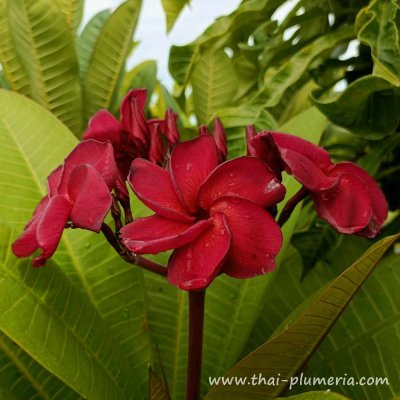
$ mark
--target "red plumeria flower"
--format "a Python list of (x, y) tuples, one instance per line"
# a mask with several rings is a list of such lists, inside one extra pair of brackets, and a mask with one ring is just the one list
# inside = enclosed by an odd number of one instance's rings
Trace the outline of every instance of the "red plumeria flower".
[[(223, 126), (221, 122), (218, 118), (214, 118), (214, 125), (213, 136), (217, 147), (218, 155), (219, 162), (223, 162), (226, 161), (227, 155), (227, 143), (226, 134)], [(210, 135), (210, 132), (207, 126), (201, 125), (199, 130), (201, 135)]]
[(279, 226), (265, 209), (281, 201), (285, 194), (285, 189), (277, 180), (266, 164), (252, 157), (240, 157), (219, 165), (218, 150), (214, 139), (206, 134), (196, 139), (178, 144), (172, 152), (168, 171), (143, 159), (133, 160), (129, 181), (132, 189), (141, 201), (156, 213), (152, 216), (138, 219), (124, 227), (121, 231), (122, 240), (128, 249), (139, 254), (154, 254), (171, 249), (175, 249), (169, 260), (168, 267), (168, 279), (170, 283), (185, 290), (195, 290), (207, 287), (220, 271), (237, 278), (246, 278), (272, 271), (275, 267), (275, 258), (279, 251), (282, 243), (282, 236)]
[(387, 202), (384, 195), (372, 177), (364, 170), (355, 164), (350, 162), (332, 163), (329, 154), (324, 149), (305, 140), (288, 134), (271, 132), (263, 132), (254, 136), (254, 128), (250, 127), (247, 132), (249, 153), (266, 161), (275, 172), (285, 170), (296, 178), (310, 193), (319, 216), (333, 226), (337, 231), (347, 234), (355, 233), (361, 236), (373, 237), (378, 234), (387, 216), (388, 210)]
[(28, 257), (41, 248), (42, 254), (32, 262), (35, 267), (43, 266), (48, 258), (54, 254), (60, 240), (63, 230), (69, 221), (75, 227), (86, 229), (99, 232), (103, 221), (111, 206), (112, 201), (110, 191), (114, 186), (118, 174), (111, 144), (89, 140), (79, 144), (65, 160), (64, 164), (56, 169), (48, 178), (48, 195), (42, 199), (35, 211), (31, 221), (27, 224), (23, 233), (12, 245), (13, 252), (18, 257)]
[(83, 136), (83, 140), (90, 139), (94, 139), (101, 142), (105, 142), (110, 141), (113, 145), (115, 157), (119, 172), (116, 191), (118, 197), (128, 199), (128, 193), (125, 186), (125, 182), (127, 178), (132, 160), (139, 157), (148, 159), (160, 165), (162, 164), (166, 154), (163, 144), (161, 133), (165, 136), (170, 149), (179, 139), (179, 134), (176, 123), (177, 116), (170, 110), (167, 111), (164, 120), (153, 120), (147, 121), (144, 113), (147, 91), (146, 89), (133, 89), (125, 97), (121, 105), (119, 122), (108, 110), (100, 110), (90, 119), (88, 127)]

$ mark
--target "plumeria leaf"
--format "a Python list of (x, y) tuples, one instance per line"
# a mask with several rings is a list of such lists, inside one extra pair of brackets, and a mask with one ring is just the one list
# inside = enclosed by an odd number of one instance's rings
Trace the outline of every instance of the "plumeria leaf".
[(168, 393), (168, 390), (163, 381), (154, 371), (150, 369), (149, 374), (149, 381), (148, 400), (170, 400), (170, 397)]
[(233, 368), (229, 370), (226, 376), (235, 376), (250, 377), (261, 372), (267, 376), (280, 376), (282, 380), (278, 386), (245, 385), (239, 386), (214, 386), (207, 395), (205, 399), (245, 399), (256, 396), (261, 399), (271, 399), (283, 393), (288, 384), (284, 379), (288, 380), (297, 374), (316, 350), (333, 325), (350, 302), (357, 291), (369, 276), (385, 253), (399, 238), (400, 234), (383, 239), (374, 245), (351, 266), (337, 278), (331, 282), (323, 292), (299, 318), (285, 330), (275, 336), (236, 364)]
[(2, 399), (14, 399), (14, 400), (31, 398), (61, 400), (77, 400), (81, 398), (80, 396), (64, 383), (45, 369), (2, 332), (0, 332), (0, 364), (2, 367), (0, 371), (0, 389), (9, 391), (9, 396), (0, 397)]
[(117, 8), (109, 18), (102, 28), (95, 45), (91, 56), (84, 85), (85, 107), (85, 119), (86, 121), (97, 111), (102, 108), (108, 108), (111, 104), (121, 74), (125, 66), (125, 62), (131, 48), (132, 40), (132, 36), (136, 27), (138, 17), (141, 6), (141, 0), (126, 0), (122, 5)]
[[(77, 135), (80, 135), (81, 126), (82, 106), (81, 91), (79, 83), (78, 66), (75, 48), (74, 36), (65, 19), (59, 11), (57, 5), (52, 2), (40, 0), (33, 2), (26, 0), (8, 1), (8, 13), (9, 23), (12, 40), (16, 54), (23, 68), (29, 83), (29, 93), (30, 97), (52, 112)], [(48, 56), (53, 53), (53, 57)]]
[[(103, 237), (88, 231), (72, 230), (65, 232), (54, 258), (75, 286), (88, 294), (90, 303), (107, 323), (112, 333), (114, 342), (123, 344), (124, 357), (131, 365), (128, 369), (135, 375), (132, 391), (146, 390), (147, 368), (150, 356), (150, 347), (148, 333), (146, 326), (146, 309), (144, 295), (143, 275), (140, 270), (122, 261), (106, 243)], [(52, 115), (31, 101), (11, 92), (0, 91), (0, 180), (4, 193), (0, 201), (0, 219), (21, 230), (25, 222), (29, 220), (36, 205), (45, 192), (46, 175), (59, 165), (68, 153), (77, 143), (71, 132)], [(29, 135), (25, 134), (29, 126)], [(14, 231), (15, 238), (19, 232)], [(32, 148), (38, 149), (32, 153)]]
[(174, 25), (176, 20), (179, 16), (184, 7), (189, 4), (190, 0), (162, 0), (162, 5), (166, 16), (167, 28), (167, 32), (171, 31)]
[(89, 65), (93, 52), (95, 46), (99, 36), (105, 24), (109, 18), (111, 14), (110, 10), (103, 10), (92, 17), (90, 21), (86, 25), (78, 38), (78, 54), (80, 74), (80, 77), (82, 84), (85, 80), (86, 76)]
[(300, 394), (277, 399), (277, 400), (281, 400), (285, 399), (290, 400), (351, 400), (346, 397), (342, 396), (341, 394), (325, 391), (326, 392), (320, 391), (316, 391), (314, 392), (307, 392)]
[(83, 14), (84, 0), (55, 0), (64, 15), (68, 24), (73, 30), (75, 32), (78, 28), (80, 24)]

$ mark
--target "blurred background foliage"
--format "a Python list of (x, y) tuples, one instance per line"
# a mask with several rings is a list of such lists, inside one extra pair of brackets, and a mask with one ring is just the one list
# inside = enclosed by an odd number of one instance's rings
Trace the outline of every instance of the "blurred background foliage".
[[(102, 237), (85, 232), (67, 232), (55, 260), (62, 272), (43, 271), (15, 274), (15, 261), (6, 248), (27, 219), (44, 189), (45, 177), (58, 164), (81, 136), (92, 114), (104, 107), (118, 116), (121, 99), (131, 87), (148, 87), (147, 115), (162, 118), (168, 106), (177, 111), (183, 139), (196, 137), (198, 124), (210, 124), (218, 116), (226, 127), (230, 157), (246, 154), (245, 125), (254, 124), (258, 130), (282, 130), (322, 144), (336, 161), (351, 160), (362, 166), (379, 182), (389, 200), (390, 216), (379, 239), (400, 230), (400, 120), (400, 6), (397, 0), (297, 0), (281, 23), (275, 17), (278, 9), (287, 2), (274, 0), (244, 0), (232, 14), (220, 17), (195, 40), (184, 46), (171, 47), (168, 66), (175, 83), (170, 91), (157, 78), (157, 63), (151, 59), (127, 69), (127, 60), (135, 49), (134, 33), (141, 7), (141, 0), (126, 0), (115, 11), (104, 10), (93, 17), (85, 26), (81, 26), (83, 0), (0, 0), (0, 85), (5, 89), (0, 96), (0, 150), (2, 279), (12, 272), (14, 284), (3, 288), (15, 291), (16, 283), (33, 287), (32, 316), (28, 326), (43, 338), (43, 324), (48, 328), (44, 341), (50, 352), (66, 352), (56, 341), (64, 332), (51, 329), (54, 314), (72, 331), (71, 345), (90, 355), (89, 359), (70, 359), (71, 366), (63, 368), (43, 353), (43, 341), (26, 340), (15, 331), (22, 328), (0, 315), (0, 397), (6, 399), (73, 399), (97, 392), (96, 399), (147, 398), (148, 366), (152, 364), (149, 399), (165, 399), (167, 387), (173, 399), (183, 399), (186, 362), (186, 295), (157, 278), (123, 263), (106, 247)], [(285, 230), (287, 244), (276, 273), (244, 282), (221, 276), (208, 291), (203, 380), (203, 394), (209, 389), (208, 376), (223, 375), (234, 363), (267, 340), (297, 306), (349, 266), (370, 245), (370, 240), (340, 235), (317, 217), (311, 204), (305, 203)], [(392, 250), (374, 275), (369, 279), (304, 368), (308, 375), (390, 376), (390, 386), (351, 387), (340, 385), (332, 389), (352, 399), (390, 399), (400, 395), (400, 290), (400, 259)], [(88, 315), (96, 315), (89, 327), (82, 327), (81, 315), (68, 312), (74, 290), (84, 297)], [(169, 31), (188, 0), (162, 0)], [(44, 282), (58, 282), (63, 288), (50, 296), (37, 282), (41, 275)], [(108, 332), (102, 343), (88, 343), (88, 337), (102, 329)], [(126, 367), (119, 365), (110, 342), (117, 342), (116, 354), (126, 354)], [(136, 216), (147, 212), (133, 199)], [(9, 93), (13, 91), (38, 103), (41, 107)], [(19, 260), (19, 270), (29, 271), (29, 263)], [(93, 361), (103, 349), (106, 355), (93, 365)], [(168, 253), (156, 257), (165, 263)], [(292, 181), (289, 192), (297, 188)], [(12, 300), (18, 304), (23, 295)]]

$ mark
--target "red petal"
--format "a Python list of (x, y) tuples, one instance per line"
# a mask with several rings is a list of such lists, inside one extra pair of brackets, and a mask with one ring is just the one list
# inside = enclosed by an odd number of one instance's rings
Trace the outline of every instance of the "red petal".
[(98, 171), (105, 181), (110, 189), (114, 187), (118, 174), (117, 166), (115, 162), (113, 148), (111, 143), (103, 143), (93, 140), (86, 140), (77, 145), (77, 146), (69, 155), (65, 160), (64, 165), (64, 170), (61, 184), (59, 190), (60, 194), (66, 194), (69, 177), (73, 169), (79, 165), (88, 164), (94, 167)]
[(229, 256), (224, 265), (223, 272), (233, 277), (240, 278), (246, 278), (266, 273), (275, 269), (275, 258), (281, 248), (283, 237), (279, 226), (269, 213), (257, 205), (244, 199), (227, 197), (220, 200), (213, 205), (211, 209), (211, 216), (215, 213), (222, 213), (226, 216), (227, 222), (232, 238)]
[(168, 268), (168, 279), (170, 283), (184, 290), (195, 290), (207, 287), (217, 275), (224, 261), (229, 249), (231, 236), (223, 214), (216, 213), (212, 219), (212, 225), (193, 242), (175, 250), (169, 259)]
[(144, 110), (147, 93), (147, 89), (132, 89), (125, 97), (121, 105), (121, 124), (123, 129), (131, 134), (133, 138), (138, 140), (143, 143), (147, 143), (148, 137), (148, 130)]
[(280, 150), (282, 158), (296, 179), (309, 190), (318, 192), (333, 188), (335, 186), (339, 183), (339, 178), (334, 176), (328, 176), (311, 160), (298, 152), (286, 149), (282, 149)]
[(321, 218), (325, 220), (341, 233), (351, 234), (359, 231), (366, 227), (370, 221), (372, 210), (368, 192), (361, 180), (354, 176), (349, 174), (343, 174), (337, 187), (323, 193), (313, 193), (312, 195), (317, 212)]
[(118, 146), (120, 144), (121, 136), (121, 126), (119, 122), (111, 113), (106, 110), (99, 110), (89, 121), (88, 127), (83, 136), (83, 140), (93, 139), (100, 142), (105, 142), (110, 141), (114, 146)]
[(249, 125), (247, 126), (246, 127), (246, 137), (247, 151), (247, 155), (257, 157), (256, 149), (255, 148), (252, 143), (253, 138), (256, 137), (257, 133), (256, 129), (255, 129), (254, 125)]
[(63, 166), (60, 166), (54, 170), (49, 176), (47, 179), (48, 183), (48, 190), (50, 197), (54, 196), (54, 195), (58, 194), (58, 189), (61, 182), (62, 177), (64, 168)]
[(209, 209), (214, 202), (221, 197), (230, 196), (240, 197), (254, 202), (264, 207), (268, 207), (274, 205), (282, 200), (285, 194), (285, 189), (275, 177), (275, 176), (265, 163), (253, 157), (241, 157), (226, 162), (217, 167), (211, 174), (199, 189), (199, 205), (204, 209)]
[(77, 167), (71, 172), (68, 184), (68, 193), (73, 203), (73, 207), (71, 213), (71, 220), (75, 226), (81, 228), (99, 232), (103, 221), (111, 206), (112, 200), (110, 192), (104, 180), (94, 167), (86, 164)]
[(47, 205), (49, 201), (49, 197), (45, 196), (41, 201), (35, 210), (32, 218), (27, 224), (23, 232), (20, 236), (12, 245), (12, 249), (14, 254), (18, 257), (27, 257), (33, 254), (39, 247), (36, 237), (36, 233), (37, 227), (41, 219)]
[(171, 156), (170, 165), (172, 180), (175, 188), (183, 203), (187, 206), (190, 211), (195, 212), (198, 210), (197, 199), (197, 194), (200, 186), (206, 179), (211, 172), (218, 164), (218, 157), (216, 145), (214, 139), (210, 136), (201, 136), (196, 139), (181, 143), (175, 146)]
[(381, 228), (387, 217), (388, 213), (388, 205), (385, 196), (375, 181), (365, 170), (353, 163), (349, 162), (337, 163), (330, 171), (330, 174), (335, 175), (339, 175), (345, 173), (353, 175), (363, 182), (365, 190), (369, 193), (369, 199), (371, 203), (372, 211), (371, 219), (366, 228), (357, 233), (360, 235), (368, 237), (375, 237), (380, 232)]
[(132, 163), (131, 172), (128, 179), (133, 191), (141, 201), (159, 215), (177, 220), (189, 222), (195, 220), (183, 206), (178, 199), (171, 182), (168, 172), (160, 167), (144, 159), (135, 159)]
[(43, 266), (48, 258), (50, 258), (54, 253), (58, 245), (71, 210), (71, 205), (65, 197), (57, 195), (50, 199), (38, 225), (37, 230), (37, 241), (43, 253), (38, 257), (34, 259), (33, 263), (35, 267)]
[(180, 247), (195, 240), (211, 223), (207, 220), (201, 220), (195, 224), (168, 219), (157, 215), (144, 218), (140, 218), (122, 228), (121, 235), (123, 242), (129, 250), (139, 254), (154, 254), (171, 249)]
[(154, 123), (150, 125), (150, 141), (149, 160), (154, 163), (161, 165), (164, 159), (164, 150), (160, 127), (158, 123)]
[(221, 162), (225, 161), (227, 156), (227, 141), (226, 136), (223, 125), (222, 125), (221, 121), (217, 118), (215, 118), (214, 123), (214, 127), (213, 134), (216, 145), (218, 150), (219, 160)]
[(285, 149), (291, 150), (301, 154), (310, 160), (320, 168), (327, 168), (333, 165), (332, 164), (329, 154), (325, 149), (299, 137), (284, 133), (270, 132), (275, 142), (280, 149), (284, 148)]
[(166, 110), (165, 119), (165, 124), (166, 126), (165, 131), (165, 135), (171, 147), (177, 143), (178, 142), (179, 142), (180, 137), (177, 125), (177, 122), (178, 114), (174, 113), (171, 109)]

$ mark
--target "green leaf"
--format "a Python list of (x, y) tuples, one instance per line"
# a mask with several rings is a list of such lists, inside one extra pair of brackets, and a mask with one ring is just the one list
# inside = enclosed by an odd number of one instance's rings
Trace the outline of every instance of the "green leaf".
[(397, 1), (391, 0), (380, 1), (378, 0), (372, 0), (368, 6), (363, 8), (357, 16), (355, 28), (359, 40), (371, 48), (371, 52), (374, 63), (373, 74), (386, 80), (395, 86), (400, 87), (400, 48), (399, 17), (400, 7)]
[(170, 32), (174, 25), (176, 20), (184, 7), (188, 4), (189, 4), (190, 0), (161, 0), (164, 11), (166, 15), (167, 28), (167, 32)]
[(285, 62), (280, 66), (276, 73), (265, 75), (263, 99), (264, 98), (268, 107), (273, 107), (278, 104), (285, 91), (301, 79), (306, 72), (313, 60), (323, 52), (336, 46), (342, 42), (353, 38), (353, 27), (349, 26), (329, 33), (318, 38), (302, 48), (294, 54)]
[(56, 0), (57, 3), (61, 11), (65, 16), (68, 25), (73, 29), (74, 33), (78, 28), (81, 22), (83, 13), (84, 0)]
[[(108, 325), (113, 335), (113, 340), (124, 348), (124, 356), (130, 363), (129, 369), (135, 376), (134, 381), (128, 384), (135, 386), (134, 391), (145, 390), (147, 379), (147, 366), (150, 359), (150, 343), (148, 333), (146, 301), (142, 270), (122, 261), (101, 236), (88, 231), (78, 230), (66, 230), (54, 258), (69, 278), (79, 289), (88, 294), (90, 301)], [(0, 201), (0, 221), (5, 221), (20, 229), (29, 220), (36, 205), (45, 192), (46, 177), (66, 156), (77, 143), (71, 132), (54, 117), (32, 101), (10, 92), (0, 90), (0, 183), (4, 192)]]
[(290, 400), (351, 400), (346, 397), (345, 397), (340, 394), (331, 392), (316, 391), (314, 392), (307, 392), (297, 395), (282, 398), (276, 399), (279, 400), (287, 399)]
[(88, 295), (70, 281), (58, 266), (50, 261), (46, 267), (39, 270), (32, 268), (29, 259), (19, 260), (11, 254), (10, 246), (15, 234), (7, 225), (2, 223), (0, 237), (1, 258), (0, 263), (0, 290), (2, 294), (2, 300), (0, 304), (0, 329), (34, 359), (84, 397), (104, 398), (120, 400), (130, 398), (134, 385), (128, 380), (132, 378), (132, 373), (121, 349), (111, 335), (107, 325), (97, 312), (91, 303)]
[(132, 36), (136, 27), (141, 5), (141, 0), (126, 0), (109, 18), (103, 27), (96, 42), (87, 71), (86, 80), (84, 86), (85, 112), (85, 118), (86, 122), (97, 111), (102, 108), (106, 109), (110, 107), (120, 76), (123, 71), (132, 43)]
[(78, 38), (78, 54), (80, 73), (80, 77), (82, 84), (85, 80), (88, 68), (93, 52), (95, 45), (102, 30), (106, 22), (109, 18), (112, 13), (108, 10), (103, 10), (95, 15), (87, 24), (82, 32)]
[(283, 392), (287, 385), (283, 380), (295, 376), (309, 359), (318, 347), (323, 339), (349, 303), (357, 291), (368, 277), (385, 253), (400, 236), (396, 235), (381, 240), (370, 248), (363, 256), (332, 282), (304, 313), (288, 328), (261, 346), (230, 369), (225, 376), (235, 376), (248, 377), (262, 373), (269, 376), (280, 376), (281, 380), (279, 386), (254, 386), (250, 385), (236, 386), (213, 386), (205, 399), (243, 399), (254, 398), (265, 399), (274, 398)]
[(149, 374), (149, 381), (148, 400), (170, 400), (170, 398), (166, 387), (162, 379), (160, 378), (150, 369)]
[(0, 0), (0, 59), (3, 71), (8, 82), (12, 89), (13, 90), (27, 96), (30, 96), (30, 90), (28, 77), (20, 60), (16, 52), (10, 30), (10, 22), (8, 16), (8, 0)]
[(397, 127), (400, 121), (400, 91), (392, 86), (387, 80), (375, 76), (369, 75), (361, 78), (351, 83), (335, 100), (324, 100), (316, 99), (314, 94), (313, 101), (320, 111), (324, 113), (333, 123), (342, 126), (367, 139), (380, 139), (386, 135), (392, 133)]
[(52, 2), (44, 0), (33, 1), (25, 0), (13, 0), (8, 2), (8, 14), (11, 33), (15, 51), (22, 65), (28, 79), (30, 88), (29, 93), (33, 99), (53, 113), (77, 135), (81, 134), (82, 103), (78, 72), (78, 67), (74, 39), (72, 32), (56, 5)]
[[(34, 398), (60, 400), (81, 399), (79, 395), (44, 368), (33, 359), (4, 334), (0, 331), (0, 363), (1, 367), (0, 374), (0, 388), (9, 390), (10, 398), (15, 399), (29, 399)], [(0, 396), (1, 399), (9, 397)]]
[(327, 255), (334, 248), (338, 241), (340, 236), (329, 224), (318, 222), (304, 231), (294, 233), (291, 240), (291, 244), (298, 250), (302, 259), (303, 268), (302, 279), (308, 274), (318, 261), (325, 260)]
[(230, 59), (223, 50), (215, 52), (209, 51), (202, 55), (201, 59), (194, 69), (191, 81), (193, 90), (193, 94), (194, 110), (200, 124), (207, 124), (214, 114), (218, 114), (218, 110), (229, 104), (236, 92), (236, 75)]

